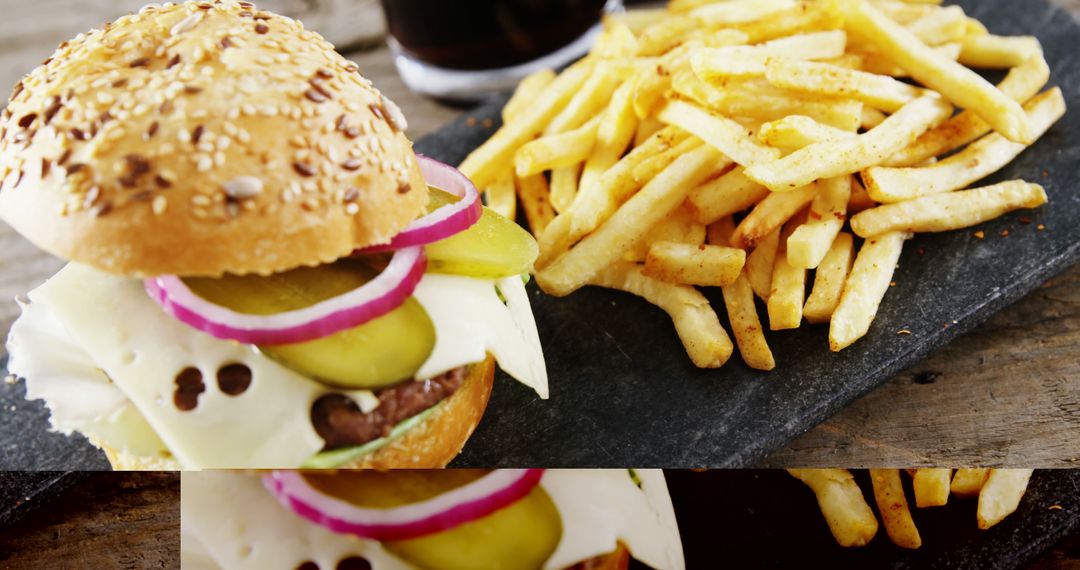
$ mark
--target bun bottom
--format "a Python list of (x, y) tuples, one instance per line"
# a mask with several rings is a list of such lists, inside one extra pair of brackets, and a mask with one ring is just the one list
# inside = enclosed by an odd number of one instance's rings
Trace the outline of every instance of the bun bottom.
[(627, 570), (630, 558), (629, 552), (626, 546), (621, 542), (619, 542), (615, 551), (579, 563), (566, 570)]
[[(482, 418), (492, 391), (495, 366), (494, 358), (489, 355), (486, 360), (468, 366), (463, 384), (454, 394), (439, 403), (437, 408), (421, 423), (377, 450), (354, 461), (338, 466), (342, 469), (442, 468), (458, 455)], [(90, 442), (104, 451), (114, 470), (181, 470), (179, 463), (172, 459), (136, 455), (110, 447), (92, 436)]]

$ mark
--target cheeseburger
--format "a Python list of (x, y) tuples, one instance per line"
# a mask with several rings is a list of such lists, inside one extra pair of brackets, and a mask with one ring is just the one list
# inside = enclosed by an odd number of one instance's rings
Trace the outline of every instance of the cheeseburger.
[(547, 398), (546, 370), (523, 282), (538, 251), (529, 233), (481, 206), (476, 189), (459, 171), (413, 152), (402, 113), (325, 40), (293, 20), (261, 10), (249, 2), (216, 2), (153, 5), (68, 41), (17, 85), (0, 118), (0, 217), (38, 246), (71, 263), (20, 301), (23, 310), (8, 339), (11, 373), (26, 379), (28, 398), (45, 400), (54, 430), (81, 433), (106, 453), (115, 468), (442, 467), (457, 454), (481, 418), (492, 388), (494, 364)]
[(468, 470), (299, 472), (282, 470), (264, 474), (221, 472), (183, 472), (181, 484), (182, 567), (188, 570), (409, 570), (626, 570), (631, 558), (656, 570), (682, 570), (685, 566), (678, 527), (663, 473), (657, 470), (558, 470), (524, 469), (487, 471)]

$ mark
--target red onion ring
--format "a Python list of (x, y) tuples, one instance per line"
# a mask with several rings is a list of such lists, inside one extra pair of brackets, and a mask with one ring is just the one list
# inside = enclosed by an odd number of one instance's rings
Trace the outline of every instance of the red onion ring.
[(387, 244), (361, 248), (358, 253), (367, 253), (396, 250), (403, 247), (423, 245), (444, 239), (465, 230), (477, 222), (482, 214), (482, 209), (479, 192), (470, 180), (456, 168), (422, 155), (417, 155), (421, 171), (428, 184), (463, 198), (415, 220)]
[(395, 251), (388, 266), (373, 280), (351, 291), (304, 308), (270, 315), (257, 315), (240, 313), (201, 298), (188, 288), (179, 277), (170, 275), (146, 279), (144, 285), (150, 297), (160, 304), (164, 310), (185, 324), (218, 338), (250, 344), (287, 344), (313, 340), (355, 327), (389, 312), (401, 305), (414, 291), (426, 268), (426, 258), (421, 247), (407, 247)]
[(426, 500), (391, 508), (363, 508), (322, 493), (310, 485), (299, 471), (274, 471), (263, 477), (264, 486), (285, 506), (300, 516), (335, 533), (350, 534), (369, 539), (384, 541), (409, 539), (447, 530), (488, 515), (525, 497), (540, 482), (544, 469), (504, 469), (495, 470), (479, 479)]

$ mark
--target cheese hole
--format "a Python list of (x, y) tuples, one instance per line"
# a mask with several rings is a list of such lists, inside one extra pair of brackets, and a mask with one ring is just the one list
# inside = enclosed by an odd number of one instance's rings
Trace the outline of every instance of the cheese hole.
[(206, 390), (201, 371), (197, 368), (193, 367), (187, 367), (178, 373), (175, 379), (176, 387), (174, 394), (174, 403), (177, 408), (182, 411), (189, 411), (195, 409), (197, 405), (199, 395)]
[(247, 390), (251, 383), (252, 379), (252, 373), (249, 367), (243, 364), (237, 363), (233, 363), (221, 367), (217, 373), (217, 379), (220, 390), (224, 393), (231, 396), (236, 396), (241, 394)]
[(353, 556), (340, 560), (336, 567), (336, 570), (371, 570), (372, 566), (368, 560), (362, 557), (356, 556)]
[(251, 545), (244, 545), (239, 549), (238, 553), (241, 558), (247, 558), (252, 554), (253, 549)]

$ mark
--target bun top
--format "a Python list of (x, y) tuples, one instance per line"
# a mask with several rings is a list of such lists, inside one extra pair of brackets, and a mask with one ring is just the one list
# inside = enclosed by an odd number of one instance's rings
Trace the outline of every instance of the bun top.
[(299, 22), (261, 10), (247, 2), (200, 2), (151, 6), (61, 44), (54, 54), (17, 85), (0, 118), (0, 216), (35, 244), (59, 256), (110, 272), (138, 276), (160, 275), (215, 276), (225, 273), (268, 273), (335, 260), (362, 246), (385, 243), (423, 212), (429, 195), (399, 109), (317, 34), (303, 29)]

